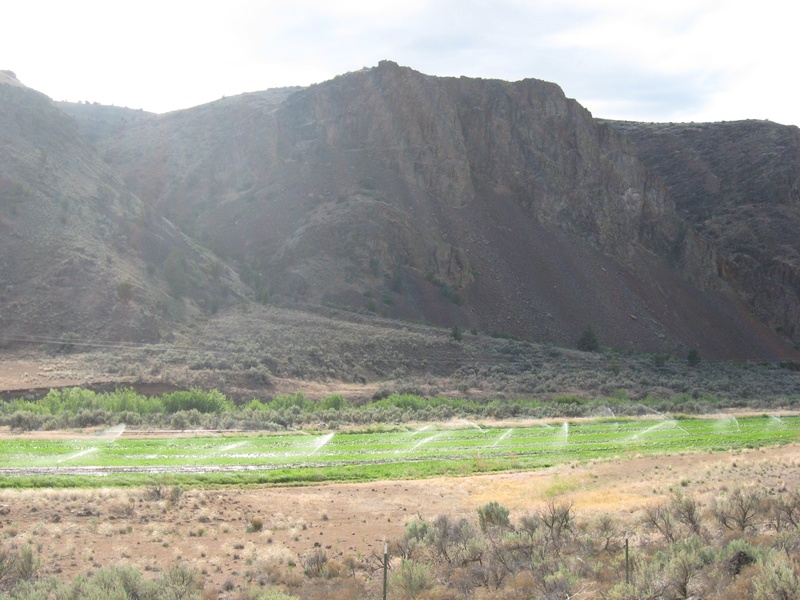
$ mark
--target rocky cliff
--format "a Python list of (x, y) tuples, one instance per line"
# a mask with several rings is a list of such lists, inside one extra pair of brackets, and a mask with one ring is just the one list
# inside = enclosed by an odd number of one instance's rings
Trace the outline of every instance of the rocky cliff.
[(0, 299), (4, 334), (78, 335), (91, 339), (155, 339), (180, 319), (255, 299), (279, 305), (325, 305), (372, 314), (573, 346), (585, 326), (592, 325), (604, 346), (681, 354), (694, 347), (708, 358), (791, 358), (797, 338), (798, 129), (760, 123), (660, 126), (600, 121), (550, 82), (431, 77), (386, 61), (314, 86), (250, 93), (163, 115), (92, 105), (56, 105), (5, 72), (0, 77), (0, 240)]
[(685, 220), (714, 246), (716, 268), (719, 276), (733, 288), (748, 308), (773, 330), (789, 340), (800, 340), (800, 128), (763, 121), (744, 121), (706, 124), (655, 124), (610, 122), (612, 126), (630, 137), (637, 147), (643, 162), (662, 178)]
[(657, 351), (683, 351), (691, 346), (718, 357), (781, 355), (790, 350), (744, 307), (734, 278), (719, 275), (724, 259), (713, 239), (675, 207), (685, 202), (656, 167), (640, 159), (641, 148), (620, 128), (596, 119), (555, 85), (534, 79), (517, 82), (427, 76), (387, 61), (310, 87), (247, 94), (179, 112), (142, 119), (99, 142), (104, 157), (135, 194), (231, 262), (256, 289), (262, 300), (333, 305), (388, 315), (572, 344), (582, 328), (591, 323), (607, 345)]

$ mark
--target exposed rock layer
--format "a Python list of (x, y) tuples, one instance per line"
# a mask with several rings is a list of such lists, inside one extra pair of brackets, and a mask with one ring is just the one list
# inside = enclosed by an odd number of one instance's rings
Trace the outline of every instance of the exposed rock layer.
[(516, 82), (432, 77), (383, 61), (378, 67), (350, 73), (316, 86), (243, 95), (136, 124), (104, 143), (106, 157), (137, 193), (239, 266), (256, 273), (265, 298), (366, 308), (391, 316), (464, 326), (571, 344), (586, 324), (593, 324), (606, 344), (640, 349), (678, 351), (692, 346), (715, 356), (752, 356), (784, 352), (776, 338), (745, 311), (729, 288), (732, 279), (719, 276), (718, 248), (679, 213), (662, 176), (639, 160), (639, 150), (618, 127), (599, 121), (552, 83), (534, 80)]
[(662, 177), (686, 220), (714, 245), (716, 252), (714, 259), (719, 276), (731, 285), (754, 314), (771, 328), (794, 340), (800, 339), (800, 128), (762, 121), (700, 124), (652, 124), (621, 122), (608, 122), (630, 137), (639, 149), (642, 161)]
[[(65, 106), (96, 145), (121, 190), (130, 190), (152, 220), (163, 216), (228, 262), (264, 301), (336, 305), (395, 317), (502, 333), (572, 345), (587, 324), (593, 325), (604, 346), (682, 353), (696, 347), (707, 357), (790, 357), (797, 332), (797, 269), (796, 158), (784, 160), (782, 148), (795, 148), (796, 128), (775, 129), (775, 156), (733, 151), (716, 156), (713, 141), (598, 120), (554, 84), (536, 80), (515, 82), (427, 76), (389, 62), (317, 85), (252, 93), (165, 115), (103, 113), (104, 123), (92, 119), (90, 107)], [(769, 211), (757, 212), (763, 227), (745, 228), (760, 252), (735, 253), (725, 238), (739, 239), (726, 224), (729, 171), (758, 173), (752, 180)], [(685, 163), (662, 155), (677, 150), (695, 152), (687, 176)], [(762, 241), (782, 218), (781, 247)], [(700, 215), (698, 189), (717, 194)]]

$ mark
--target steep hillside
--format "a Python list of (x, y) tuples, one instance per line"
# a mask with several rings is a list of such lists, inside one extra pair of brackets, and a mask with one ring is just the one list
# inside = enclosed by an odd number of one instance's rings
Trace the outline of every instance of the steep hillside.
[(0, 72), (0, 282), (0, 343), (35, 337), (74, 342), (120, 340), (151, 341), (159, 338), (164, 328), (181, 316), (213, 302), (223, 303), (223, 288), (232, 300), (245, 292), (234, 273), (160, 217), (149, 211), (99, 158), (94, 148), (83, 140), (75, 122), (56, 107), (49, 98), (22, 85), (10, 71)]
[(89, 142), (96, 143), (102, 141), (116, 134), (122, 129), (131, 125), (136, 122), (153, 117), (153, 113), (127, 108), (101, 105), (97, 104), (65, 102), (55, 102), (56, 106), (69, 115), (77, 122), (82, 134)]
[(673, 198), (689, 223), (715, 246), (718, 272), (725, 281), (729, 282), (752, 312), (775, 331), (794, 343), (800, 342), (800, 128), (763, 121), (745, 121), (705, 124), (656, 124), (609, 122), (612, 126), (624, 132), (635, 142), (643, 161), (663, 178)]
[(672, 194), (639, 159), (637, 148), (617, 129), (596, 119), (553, 84), (532, 79), (518, 82), (430, 77), (384, 60), (378, 67), (347, 74), (309, 88), (272, 90), (229, 98), (188, 110), (138, 120), (101, 143), (102, 154), (140, 198), (237, 266), (262, 300), (331, 305), (438, 324), (467, 327), (572, 345), (586, 324), (593, 324), (603, 343), (622, 348), (683, 353), (694, 346), (705, 355), (719, 358), (785, 356), (792, 350), (751, 316), (727, 281), (719, 277), (717, 249), (675, 210)]

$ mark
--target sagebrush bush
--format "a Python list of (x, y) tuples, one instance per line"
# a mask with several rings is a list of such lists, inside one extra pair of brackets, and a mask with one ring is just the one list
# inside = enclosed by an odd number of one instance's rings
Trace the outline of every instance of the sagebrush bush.
[[(516, 526), (505, 519), (507, 513), (494, 501), (478, 508), (478, 528), (467, 521), (440, 515), (432, 520), (415, 520), (408, 524), (402, 537), (391, 544), (392, 553), (403, 560), (390, 581), (405, 595), (456, 588), (463, 597), (515, 597), (521, 593), (530, 598), (568, 598), (582, 590), (590, 590), (599, 597), (627, 600), (701, 597), (713, 600), (755, 598), (797, 598), (800, 591), (800, 563), (786, 559), (794, 554), (776, 548), (777, 537), (772, 528), (762, 524), (752, 539), (730, 538), (722, 534), (724, 526), (708, 534), (684, 513), (704, 515), (707, 508), (698, 498), (674, 494), (664, 507), (675, 520), (673, 535), (653, 537), (641, 530), (631, 544), (630, 583), (626, 585), (624, 555), (620, 554), (623, 528), (634, 526), (597, 518), (585, 523), (579, 520), (568, 502), (550, 502), (544, 508), (522, 516)], [(497, 515), (502, 527), (484, 526), (488, 515)], [(794, 539), (800, 539), (800, 530), (794, 528)], [(420, 571), (417, 565), (426, 565), (429, 569)], [(704, 534), (693, 534), (697, 528)]]
[(482, 506), (477, 509), (481, 531), (485, 532), (492, 527), (506, 529), (510, 527), (509, 510), (498, 503), (494, 501)]
[(255, 516), (250, 519), (249, 525), (247, 529), (248, 533), (253, 533), (262, 531), (264, 523), (262, 518), (258, 516)]

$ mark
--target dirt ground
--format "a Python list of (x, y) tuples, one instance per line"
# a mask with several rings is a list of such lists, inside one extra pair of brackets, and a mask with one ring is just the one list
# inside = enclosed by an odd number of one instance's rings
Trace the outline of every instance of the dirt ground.
[[(118, 373), (107, 373), (86, 359), (86, 355), (44, 357), (32, 354), (29, 358), (0, 357), (0, 398), (20, 397), (28, 394), (45, 395), (51, 388), (76, 387), (113, 390), (118, 387), (129, 386), (144, 394), (155, 395), (170, 392), (182, 388), (187, 389), (193, 385), (202, 383), (200, 375), (194, 374), (195, 381), (187, 381), (185, 385), (179, 386), (163, 382), (156, 378), (143, 381), (134, 376), (123, 376)], [(340, 394), (348, 398), (371, 397), (380, 384), (351, 384), (339, 381), (318, 382), (272, 377), (269, 391), (271, 395), (293, 394), (300, 390), (309, 398), (323, 398), (333, 394)]]
[(25, 359), (11, 358), (4, 357), (0, 362), (0, 392), (19, 390), (81, 385), (97, 381), (110, 380), (110, 377), (89, 371), (84, 360), (78, 357), (62, 357), (45, 360), (38, 358)]
[(641, 510), (651, 503), (665, 501), (675, 489), (702, 499), (740, 484), (759, 484), (768, 494), (800, 485), (800, 445), (777, 448), (709, 454), (687, 454), (659, 457), (620, 457), (609, 461), (559, 467), (545, 470), (454, 478), (294, 487), (261, 487), (184, 490), (179, 494), (157, 486), (135, 489), (63, 490), (0, 490), (0, 536), (8, 542), (32, 542), (40, 546), (44, 572), (67, 577), (122, 563), (152, 574), (177, 565), (189, 566), (204, 574), (208, 598), (233, 598), (259, 568), (302, 570), (302, 558), (316, 549), (324, 549), (330, 558), (345, 564), (348, 557), (369, 562), (370, 555), (382, 553), (383, 541), (401, 536), (406, 524), (416, 518), (433, 518), (440, 514), (476, 520), (476, 507), (495, 500), (511, 510), (512, 521), (552, 500), (573, 502), (577, 521), (589, 521), (599, 513), (613, 514), (621, 532), (634, 531), (633, 543), (645, 543), (646, 534), (637, 535)]

